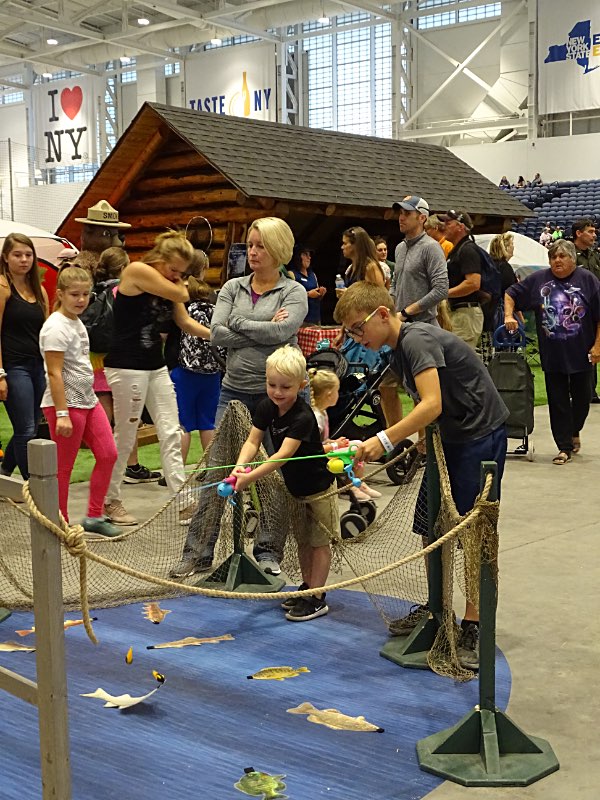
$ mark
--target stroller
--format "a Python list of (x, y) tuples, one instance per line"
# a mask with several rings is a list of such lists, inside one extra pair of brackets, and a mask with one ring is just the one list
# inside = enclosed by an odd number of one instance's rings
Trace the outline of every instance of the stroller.
[(493, 340), (495, 353), (488, 365), (488, 370), (499, 394), (511, 413), (506, 424), (508, 437), (520, 439), (521, 443), (512, 451), (508, 451), (507, 455), (524, 456), (530, 461), (534, 461), (534, 446), (528, 439), (534, 428), (534, 378), (525, 353), (527, 339), (524, 328), (520, 326), (514, 335), (509, 334), (504, 326), (500, 326), (494, 333)]
[[(335, 407), (328, 410), (332, 438), (345, 437), (351, 440), (366, 440), (385, 428), (386, 424), (381, 404), (380, 385), (389, 368), (389, 355), (380, 353), (375, 353), (352, 341), (346, 341), (340, 350), (329, 348), (318, 350), (307, 359), (307, 368), (327, 369), (335, 373), (340, 381), (339, 400)], [(352, 499), (350, 510), (341, 516), (342, 538), (349, 538), (362, 532), (375, 519), (376, 507), (373, 501), (358, 502)], [(385, 470), (393, 484), (399, 485), (403, 483), (417, 454), (411, 450), (404, 459), (400, 459)], [(399, 443), (390, 454), (386, 455), (385, 460), (392, 460), (412, 446), (413, 442), (408, 439)]]

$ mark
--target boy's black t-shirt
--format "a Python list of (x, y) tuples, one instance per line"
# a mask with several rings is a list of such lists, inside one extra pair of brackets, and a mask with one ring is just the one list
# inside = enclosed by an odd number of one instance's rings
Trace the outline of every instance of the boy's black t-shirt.
[[(278, 408), (268, 397), (258, 403), (252, 419), (253, 426), (263, 431), (269, 430), (275, 450), (279, 450), (285, 438), (298, 439), (301, 443), (294, 457), (323, 454), (324, 450), (320, 439), (320, 435), (316, 418), (312, 410), (302, 398), (298, 397), (292, 408), (283, 415), (279, 416)], [(325, 491), (330, 487), (334, 479), (334, 475), (327, 471), (327, 458), (317, 458), (304, 461), (290, 461), (281, 465), (281, 471), (286, 485), (290, 493), (295, 496), (306, 496)]]

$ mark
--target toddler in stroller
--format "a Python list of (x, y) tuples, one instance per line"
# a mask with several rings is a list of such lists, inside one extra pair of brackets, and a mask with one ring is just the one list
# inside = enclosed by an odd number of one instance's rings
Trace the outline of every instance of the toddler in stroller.
[[(364, 440), (387, 428), (381, 404), (380, 385), (389, 367), (387, 351), (373, 352), (348, 339), (339, 350), (328, 348), (313, 353), (307, 360), (309, 375), (313, 370), (336, 374), (339, 382), (337, 402), (327, 408), (329, 427), (329, 436), (333, 441), (342, 437), (351, 440)], [(370, 524), (375, 517), (376, 507), (373, 498), (381, 494), (369, 488), (366, 493), (363, 486), (349, 494), (351, 504), (350, 511), (341, 517), (342, 535), (346, 538), (361, 532), (367, 525), (361, 526), (359, 516)], [(405, 459), (399, 459), (386, 470), (389, 479), (396, 485), (402, 484), (416, 456), (416, 451), (410, 450)], [(412, 440), (403, 440), (386, 459), (390, 461), (413, 445)], [(313, 401), (313, 408), (319, 409), (319, 403)]]

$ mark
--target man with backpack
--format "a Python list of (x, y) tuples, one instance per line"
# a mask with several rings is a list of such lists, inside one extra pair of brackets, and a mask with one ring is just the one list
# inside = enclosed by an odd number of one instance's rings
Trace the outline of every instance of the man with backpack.
[[(471, 235), (473, 224), (471, 217), (466, 211), (452, 209), (439, 218), (445, 223), (445, 236), (453, 245), (447, 260), (449, 287), (448, 298), (453, 332), (475, 351), (483, 329), (484, 316), (481, 306), (482, 294), (482, 273), (489, 271), (487, 263), (483, 262), (483, 252), (474, 241)], [(486, 289), (487, 294), (492, 294)]]

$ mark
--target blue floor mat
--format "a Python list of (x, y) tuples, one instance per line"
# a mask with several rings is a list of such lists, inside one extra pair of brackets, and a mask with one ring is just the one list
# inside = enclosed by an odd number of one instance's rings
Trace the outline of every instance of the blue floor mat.
[[(453, 725), (478, 702), (478, 681), (461, 684), (426, 671), (402, 669), (378, 654), (387, 637), (386, 627), (364, 593), (339, 590), (328, 597), (330, 615), (305, 623), (288, 623), (277, 602), (248, 602), (189, 597), (161, 602), (161, 606), (172, 611), (159, 626), (143, 618), (141, 604), (94, 611), (98, 646), (91, 645), (82, 626), (66, 630), (73, 799), (78, 800), (234, 800), (244, 796), (233, 787), (248, 767), (273, 774), (284, 774), (289, 800), (367, 800), (417, 800), (435, 788), (441, 780), (418, 769), (415, 741)], [(32, 800), (41, 796), (36, 708), (0, 692), (0, 775), (2, 800)], [(384, 734), (335, 731), (285, 711), (306, 701), (320, 709), (333, 707), (351, 716), (364, 715), (367, 720), (385, 729)], [(79, 697), (100, 687), (112, 694), (142, 695), (156, 687), (152, 669), (165, 674), (167, 683), (146, 703), (126, 711), (104, 708), (101, 700)], [(261, 668), (278, 665), (307, 666), (311, 672), (282, 682), (246, 680)], [(231, 634), (235, 640), (180, 649), (147, 650), (146, 646), (190, 636), (209, 637)], [(35, 658), (33, 654), (0, 652), (0, 664), (35, 680)], [(497, 654), (497, 706), (505, 710), (510, 692), (510, 670), (500, 650)], [(16, 613), (0, 626), (0, 641), (15, 640), (14, 630), (32, 626), (33, 614)], [(124, 656), (133, 645), (133, 664), (127, 665)], [(34, 635), (19, 640), (23, 643), (34, 641)]]

